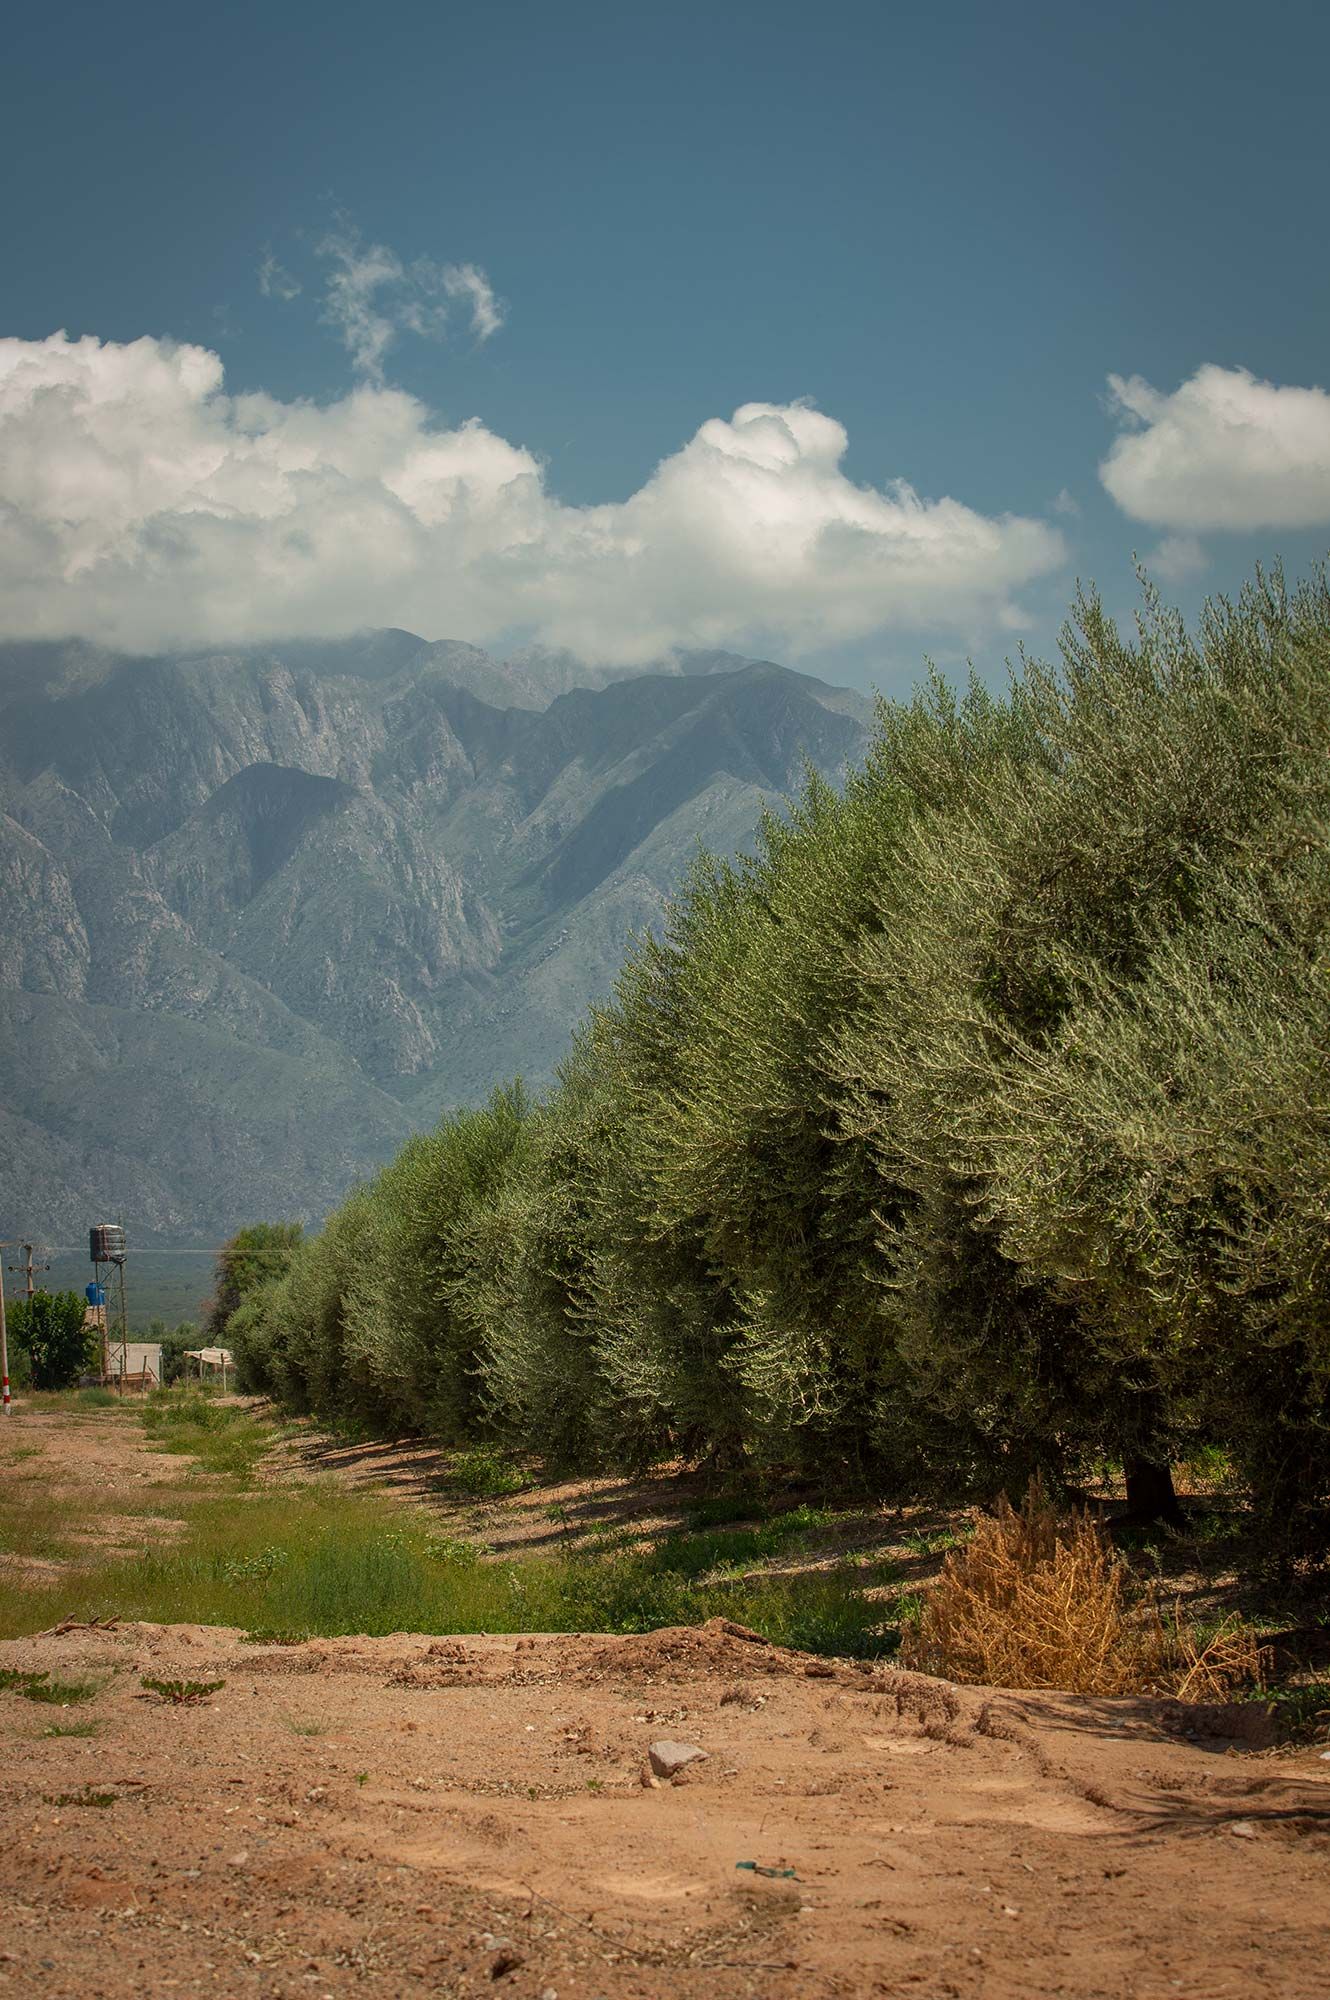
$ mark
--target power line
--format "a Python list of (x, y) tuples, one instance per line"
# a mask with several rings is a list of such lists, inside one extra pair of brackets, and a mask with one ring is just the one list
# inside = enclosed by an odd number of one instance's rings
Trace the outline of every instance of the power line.
[(52, 1268), (49, 1262), (34, 1264), (34, 1243), (27, 1241), (20, 1241), (16, 1246), (25, 1252), (25, 1261), (21, 1264), (9, 1264), (8, 1269), (12, 1272), (24, 1276), (26, 1280), (26, 1298), (31, 1301), (34, 1294), (34, 1271), (47, 1272)]

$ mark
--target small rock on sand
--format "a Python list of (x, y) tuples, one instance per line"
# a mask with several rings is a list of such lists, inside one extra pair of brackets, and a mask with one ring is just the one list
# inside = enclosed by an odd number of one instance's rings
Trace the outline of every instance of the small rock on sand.
[(699, 1747), (663, 1739), (652, 1743), (649, 1747), (649, 1757), (652, 1770), (659, 1778), (668, 1779), (692, 1763), (706, 1759), (709, 1753)]

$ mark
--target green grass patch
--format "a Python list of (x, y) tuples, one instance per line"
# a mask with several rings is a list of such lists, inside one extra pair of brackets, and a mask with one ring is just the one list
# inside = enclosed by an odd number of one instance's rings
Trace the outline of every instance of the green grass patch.
[(42, 1469), (36, 1468), (6, 1481), (0, 1494), (0, 1551), (23, 1558), (44, 1559), (66, 1559), (77, 1552), (77, 1545), (71, 1538), (71, 1532), (88, 1524), (88, 1508), (72, 1499), (48, 1493), (44, 1483)]
[(101, 1724), (97, 1719), (81, 1719), (64, 1724), (52, 1724), (42, 1729), (39, 1736), (43, 1739), (70, 1738), (92, 1738), (100, 1732)]
[[(762, 1575), (760, 1566), (832, 1522), (832, 1515), (804, 1506), (754, 1521), (751, 1503), (743, 1502), (748, 1525), (734, 1524), (728, 1502), (700, 1502), (685, 1527), (644, 1548), (632, 1523), (608, 1529), (572, 1555), (546, 1553), (500, 1562), (474, 1542), (441, 1531), (435, 1519), (374, 1492), (349, 1492), (328, 1477), (298, 1487), (256, 1485), (256, 1468), (278, 1434), (276, 1425), (236, 1404), (177, 1389), (154, 1394), (136, 1408), (149, 1438), (162, 1452), (188, 1455), (197, 1463), (169, 1494), (169, 1511), (183, 1523), (179, 1536), (131, 1556), (97, 1550), (57, 1578), (17, 1582), (0, 1603), (0, 1638), (46, 1629), (65, 1617), (237, 1626), (254, 1643), (293, 1643), (315, 1636), (584, 1630), (634, 1632), (728, 1615), (780, 1643), (826, 1652), (862, 1654), (882, 1651), (881, 1609), (866, 1597), (854, 1568), (785, 1576)], [(444, 1480), (451, 1492), (496, 1499), (524, 1487), (527, 1476), (491, 1445), (456, 1452)], [(218, 1480), (230, 1489), (225, 1506), (218, 1503)], [(30, 1547), (33, 1518), (20, 1529)]]
[(141, 1409), (141, 1396), (132, 1392), (124, 1396), (100, 1387), (72, 1388), (58, 1391), (38, 1390), (28, 1387), (17, 1392), (14, 1407), (15, 1418), (20, 1423), (27, 1414), (59, 1412), (69, 1415), (88, 1415), (118, 1410), (127, 1420), (135, 1418)]
[(969, 1538), (969, 1531), (947, 1527), (933, 1532), (921, 1531), (908, 1533), (902, 1537), (901, 1546), (911, 1554), (921, 1558), (931, 1558), (945, 1554), (964, 1545)]
[(141, 1411), (144, 1427), (150, 1439), (161, 1451), (191, 1455), (206, 1473), (233, 1477), (241, 1486), (251, 1483), (258, 1465), (277, 1436), (275, 1426), (239, 1405), (222, 1402), (196, 1391), (165, 1390), (152, 1393)]
[(751, 1495), (719, 1495), (705, 1498), (690, 1504), (686, 1510), (686, 1525), (694, 1531), (737, 1524), (759, 1522), (766, 1518), (768, 1509), (760, 1499)]
[[(757, 1631), (776, 1644), (826, 1654), (871, 1658), (888, 1648), (881, 1631), (881, 1610), (847, 1573), (839, 1571), (783, 1576), (748, 1575), (733, 1581), (687, 1575), (669, 1565), (675, 1551), (666, 1550), (663, 1562), (659, 1551), (627, 1552), (601, 1558), (585, 1557), (563, 1565), (562, 1591), (564, 1616), (546, 1629), (643, 1632), (665, 1625), (693, 1625), (715, 1616), (728, 1617)], [(528, 1587), (525, 1572), (517, 1571), (510, 1586), (519, 1605)]]
[(823, 1652), (864, 1654), (880, 1651), (879, 1608), (863, 1595), (854, 1572), (730, 1580), (710, 1578), (705, 1572), (751, 1559), (818, 1524), (802, 1510), (763, 1527), (764, 1542), (717, 1535), (667, 1537), (656, 1549), (500, 1562), (464, 1556), (425, 1513), (407, 1512), (386, 1497), (353, 1494), (326, 1480), (300, 1492), (271, 1488), (240, 1492), (223, 1508), (210, 1493), (183, 1502), (184, 1533), (170, 1544), (132, 1558), (116, 1557), (48, 1584), (18, 1585), (0, 1605), (0, 1637), (18, 1636), (49, 1627), (63, 1617), (108, 1617), (235, 1626), (265, 1644), (347, 1634), (508, 1632), (588, 1630), (633, 1632), (725, 1614), (753, 1627), (775, 1641)]
[(743, 1571), (784, 1551), (815, 1530), (826, 1527), (834, 1518), (831, 1513), (802, 1506), (775, 1516), (758, 1526), (748, 1528), (680, 1530), (662, 1537), (644, 1559), (655, 1571), (698, 1579), (716, 1573)]

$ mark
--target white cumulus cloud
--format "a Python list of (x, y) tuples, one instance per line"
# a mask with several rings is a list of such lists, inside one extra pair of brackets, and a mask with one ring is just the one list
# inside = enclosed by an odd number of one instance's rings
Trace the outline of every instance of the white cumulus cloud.
[(1113, 407), (1124, 428), (1100, 467), (1101, 481), (1121, 509), (1134, 518), (1187, 537), (1208, 531), (1314, 527), (1330, 521), (1330, 395), (1318, 387), (1277, 386), (1244, 370), (1205, 365), (1172, 394), (1163, 394), (1139, 377), (1109, 376)]
[(838, 421), (806, 405), (747, 404), (728, 419), (710, 418), (623, 503), (570, 507), (550, 493), (539, 459), (475, 420), (445, 426), (419, 400), (371, 379), (382, 347), (368, 282), (347, 271), (343, 311), (365, 350), (367, 380), (332, 405), (226, 393), (221, 360), (207, 349), (144, 337), (128, 345), (65, 337), (0, 340), (0, 631), (9, 636), (85, 635), (114, 646), (145, 648), (343, 632), (386, 623), (482, 643), (514, 635), (569, 649), (591, 661), (641, 662), (676, 646), (780, 645), (799, 655), (901, 626), (944, 630), (967, 639), (1017, 618), (1016, 592), (1064, 560), (1059, 532), (1037, 519), (985, 516), (951, 498), (925, 499), (903, 481), (879, 489), (851, 482), (841, 466), (848, 438)]

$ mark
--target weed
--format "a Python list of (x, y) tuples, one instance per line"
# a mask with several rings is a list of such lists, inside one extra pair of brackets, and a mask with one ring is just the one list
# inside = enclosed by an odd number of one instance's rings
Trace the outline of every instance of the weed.
[(43, 1673), (4, 1667), (0, 1669), (0, 1690), (24, 1690), (34, 1682), (46, 1677)]
[(87, 1785), (76, 1791), (47, 1796), (47, 1802), (58, 1807), (79, 1807), (105, 1809), (116, 1803), (119, 1795), (113, 1791), (98, 1791)]
[(1281, 1740), (1295, 1743), (1330, 1742), (1330, 1682), (1317, 1682), (1282, 1689), (1263, 1695), (1262, 1699), (1273, 1704), (1278, 1734)]
[(205, 1702), (208, 1697), (224, 1687), (225, 1681), (220, 1679), (206, 1682), (187, 1679), (161, 1679), (142, 1676), (141, 1685), (163, 1703), (177, 1706), (196, 1705)]
[(220, 1565), (220, 1573), (227, 1583), (242, 1583), (267, 1580), (288, 1558), (288, 1551), (279, 1547), (270, 1546), (258, 1550), (246, 1557), (223, 1561)]
[(922, 1558), (928, 1558), (947, 1553), (958, 1547), (963, 1546), (966, 1536), (954, 1529), (949, 1528), (934, 1532), (913, 1532), (902, 1537), (902, 1546), (912, 1554)]
[(1218, 1544), (1232, 1541), (1234, 1536), (1234, 1523), (1223, 1511), (1206, 1510), (1189, 1513), (1184, 1539), (1196, 1545), (1198, 1549), (1212, 1548)]
[(44, 1739), (67, 1738), (90, 1738), (98, 1734), (101, 1724), (95, 1719), (84, 1719), (65, 1724), (52, 1724), (40, 1731), (40, 1736)]
[(241, 1643), (262, 1645), (291, 1646), (305, 1643), (312, 1636), (311, 1631), (284, 1627), (258, 1627), (241, 1633)]
[(286, 1717), (287, 1726), (293, 1734), (306, 1738), (315, 1738), (327, 1734), (331, 1724), (325, 1719), (302, 1719)]
[(455, 1491), (472, 1498), (501, 1498), (522, 1491), (531, 1481), (514, 1467), (509, 1459), (492, 1445), (476, 1445), (455, 1454), (442, 1482)]
[(77, 1392), (77, 1405), (83, 1408), (98, 1408), (117, 1407), (121, 1399), (117, 1394), (108, 1389), (100, 1387), (88, 1387)]
[(465, 1539), (446, 1536), (432, 1536), (425, 1544), (424, 1552), (431, 1560), (462, 1569), (475, 1567), (480, 1561), (483, 1551), (477, 1544)]
[(358, 1787), (363, 1787), (368, 1780), (369, 1776), (368, 1771), (363, 1771), (355, 1774), (355, 1781)]
[(31, 1676), (27, 1684), (18, 1690), (23, 1697), (34, 1702), (57, 1706), (68, 1706), (91, 1700), (99, 1691), (100, 1684), (91, 1680), (64, 1682), (51, 1680), (47, 1674)]

